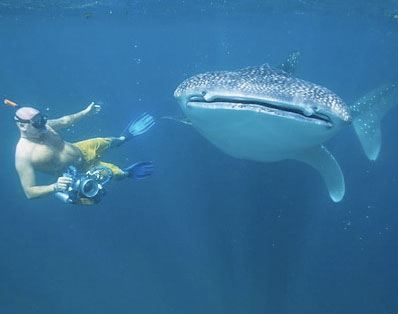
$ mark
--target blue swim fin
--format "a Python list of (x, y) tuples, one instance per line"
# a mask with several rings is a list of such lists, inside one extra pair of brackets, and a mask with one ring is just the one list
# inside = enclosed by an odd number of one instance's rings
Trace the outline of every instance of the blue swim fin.
[(155, 123), (155, 122), (154, 118), (150, 115), (146, 113), (143, 113), (143, 114), (134, 120), (130, 122), (122, 133), (121, 136), (123, 136), (127, 138), (125, 139), (130, 139), (136, 136), (143, 134), (149, 130)]
[(130, 177), (137, 180), (144, 179), (148, 177), (153, 173), (154, 167), (152, 162), (150, 161), (140, 161), (142, 162), (137, 162), (122, 170), (128, 172), (128, 177)]

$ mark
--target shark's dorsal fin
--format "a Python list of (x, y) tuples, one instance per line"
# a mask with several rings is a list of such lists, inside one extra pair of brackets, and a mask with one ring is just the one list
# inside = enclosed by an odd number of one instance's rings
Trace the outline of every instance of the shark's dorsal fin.
[(333, 156), (323, 145), (316, 147), (312, 148), (294, 157), (294, 159), (304, 162), (316, 169), (321, 175), (325, 182), (327, 186), (330, 197), (335, 202), (341, 201), (345, 193), (345, 185), (344, 178), (343, 174), (339, 165)]
[(284, 62), (280, 64), (277, 68), (278, 68), (290, 74), (294, 74), (296, 70), (298, 62), (299, 62), (300, 56), (301, 55), (299, 51), (295, 51), (291, 53), (290, 53)]

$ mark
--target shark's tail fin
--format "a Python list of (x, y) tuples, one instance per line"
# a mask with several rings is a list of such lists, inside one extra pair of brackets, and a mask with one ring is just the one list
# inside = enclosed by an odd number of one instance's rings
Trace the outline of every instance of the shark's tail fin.
[(382, 140), (380, 125), (380, 120), (376, 120), (369, 114), (364, 114), (353, 120), (354, 129), (358, 137), (362, 147), (368, 159), (373, 161), (376, 160), (379, 154), (381, 146), (381, 138)]
[(398, 103), (398, 82), (394, 82), (382, 86), (368, 93), (354, 103), (350, 108), (354, 116), (353, 123), (355, 131), (359, 139), (363, 149), (368, 159), (373, 160), (377, 159), (380, 151), (382, 138), (380, 125), (381, 121), (390, 108)]
[(294, 51), (288, 55), (285, 61), (278, 66), (278, 68), (290, 74), (294, 74), (298, 65), (301, 55), (302, 54), (298, 51)]

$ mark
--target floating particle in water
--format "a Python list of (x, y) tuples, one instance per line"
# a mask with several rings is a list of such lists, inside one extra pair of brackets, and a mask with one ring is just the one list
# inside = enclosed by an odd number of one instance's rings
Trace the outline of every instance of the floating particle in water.
[(140, 58), (134, 58), (133, 61), (137, 64), (141, 64), (142, 63), (142, 59)]
[(351, 221), (344, 221), (342, 222), (344, 226), (343, 229), (346, 230), (352, 225)]

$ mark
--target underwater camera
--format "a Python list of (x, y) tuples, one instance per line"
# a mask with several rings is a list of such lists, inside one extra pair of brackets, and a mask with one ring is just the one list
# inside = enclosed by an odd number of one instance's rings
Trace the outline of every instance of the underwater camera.
[(76, 168), (73, 166), (69, 166), (67, 171), (62, 176), (72, 178), (72, 182), (66, 191), (55, 193), (55, 196), (63, 202), (70, 204), (75, 204), (90, 205), (98, 203), (105, 193), (103, 186), (111, 179), (112, 173), (110, 169), (106, 167), (96, 167), (84, 174), (78, 174)]

